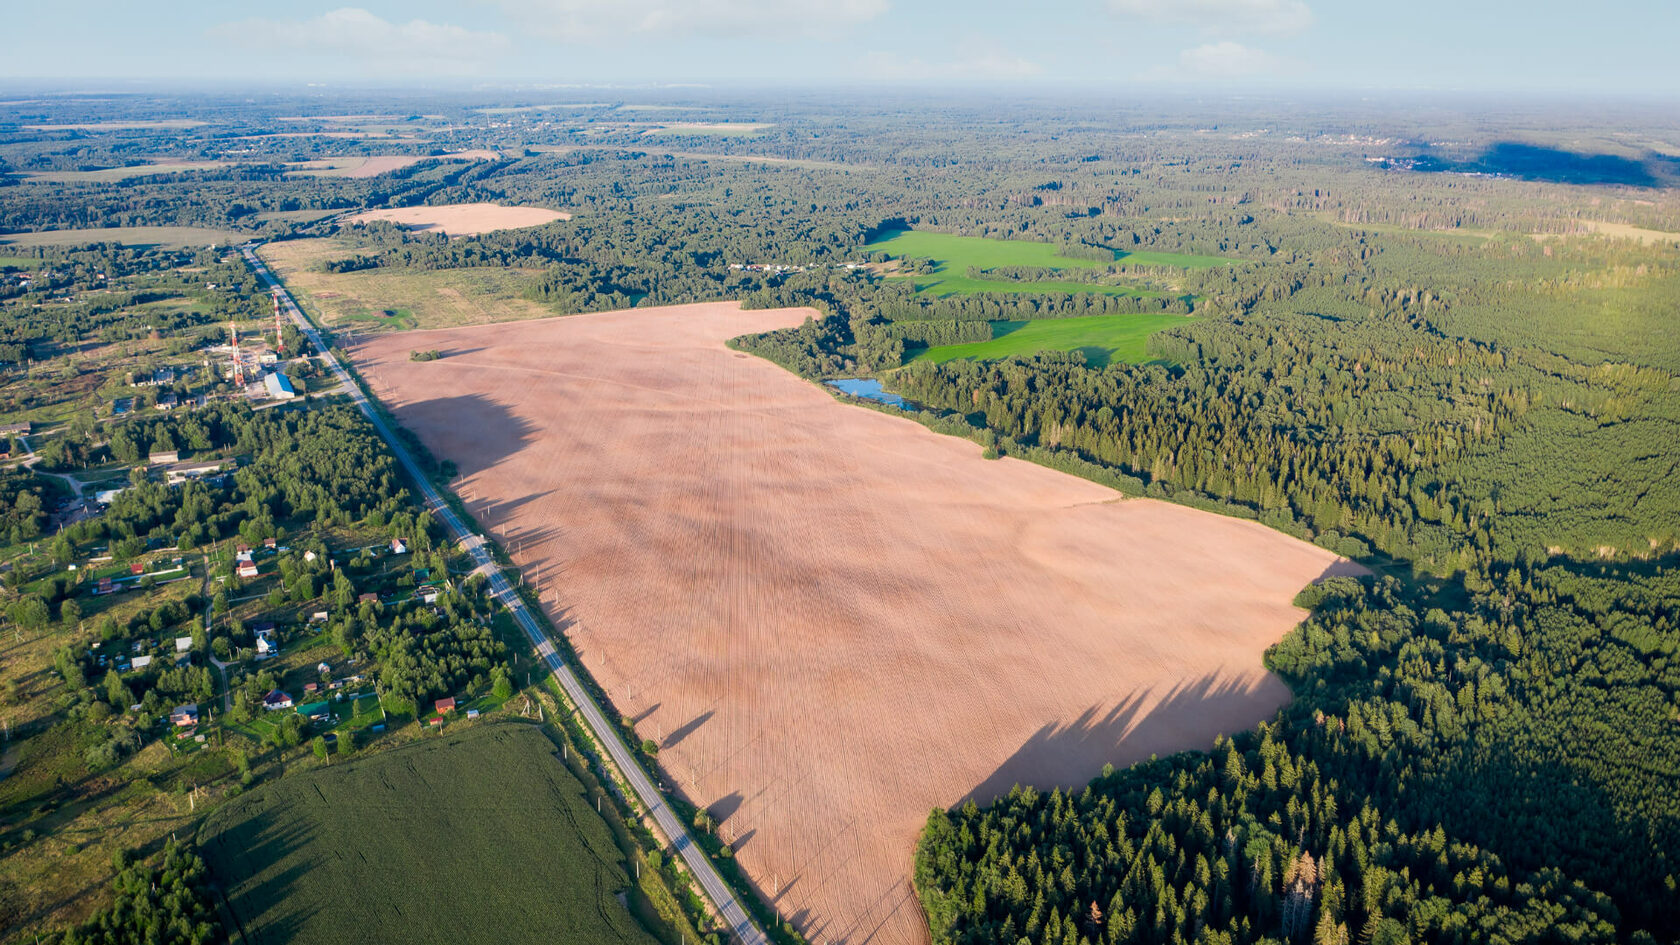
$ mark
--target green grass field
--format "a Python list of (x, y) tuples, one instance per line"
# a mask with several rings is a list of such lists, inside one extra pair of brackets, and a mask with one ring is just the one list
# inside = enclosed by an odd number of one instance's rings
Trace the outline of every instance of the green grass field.
[(314, 770), (295, 774), (229, 800), (208, 817), (199, 835), (202, 850), (244, 942), (260, 945), (360, 942), (542, 942), (655, 944), (615, 896), (632, 885), (610, 831), (581, 784), (556, 757), (553, 744), (535, 727), (507, 722), (462, 728), (366, 758), (351, 757)]
[[(1062, 256), (1055, 245), (1037, 242), (970, 237), (922, 231), (897, 231), (864, 246), (867, 251), (887, 253), (895, 257), (927, 258), (936, 261), (933, 275), (894, 277), (914, 280), (918, 294), (938, 296), (984, 292), (1042, 293), (1061, 292), (1157, 297), (1162, 293), (1125, 286), (1091, 284), (1072, 281), (1048, 281), (1024, 282), (974, 278), (967, 275), (968, 268), (989, 269), (1012, 266), (1064, 269), (1102, 269), (1108, 262)], [(1214, 257), (1154, 252), (1115, 253), (1115, 261), (1188, 268), (1206, 268), (1227, 264), (1231, 261)]]
[(987, 341), (926, 348), (909, 359), (942, 362), (961, 358), (998, 359), (1050, 350), (1083, 352), (1089, 365), (1100, 367), (1115, 361), (1141, 363), (1148, 360), (1147, 338), (1155, 332), (1194, 320), (1188, 316), (1161, 314), (1126, 314), (1026, 321), (993, 322), (993, 338)]
[(154, 227), (91, 228), (17, 233), (0, 233), (0, 248), (7, 246), (75, 245), (98, 242), (114, 242), (119, 244), (190, 248), (218, 244), (236, 243), (249, 238), (249, 234), (228, 230), (190, 226), (158, 226)]

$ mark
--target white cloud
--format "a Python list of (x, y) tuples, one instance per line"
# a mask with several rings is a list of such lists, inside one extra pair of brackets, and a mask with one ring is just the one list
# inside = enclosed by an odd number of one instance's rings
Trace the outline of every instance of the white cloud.
[(506, 35), (417, 19), (402, 23), (392, 23), (362, 8), (345, 7), (305, 20), (254, 19), (215, 26), (209, 32), (212, 38), (298, 53), (350, 57), (412, 72), (466, 72), (511, 47)]
[(869, 78), (891, 81), (975, 81), (1025, 79), (1041, 74), (1044, 68), (1035, 62), (997, 49), (975, 49), (967, 54), (943, 61), (931, 62), (915, 57), (904, 57), (882, 52), (873, 52), (861, 59), (861, 74)]
[(1109, 8), (1117, 14), (1163, 25), (1188, 26), (1219, 33), (1255, 33), (1281, 35), (1301, 33), (1314, 23), (1314, 15), (1305, 0), (1108, 0)]
[(488, 0), (536, 32), (560, 41), (585, 41), (616, 37), (666, 34), (720, 36), (740, 35), (767, 36), (823, 36), (843, 28), (872, 20), (887, 12), (889, 0)]
[(1261, 50), (1230, 41), (1222, 41), (1202, 45), (1181, 51), (1178, 58), (1181, 77), (1197, 80), (1217, 80), (1263, 76), (1276, 76), (1294, 71), (1295, 62)]

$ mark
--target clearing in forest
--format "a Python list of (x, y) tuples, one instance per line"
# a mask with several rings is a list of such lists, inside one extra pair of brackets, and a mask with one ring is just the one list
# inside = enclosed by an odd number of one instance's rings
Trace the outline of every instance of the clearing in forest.
[(633, 887), (613, 838), (581, 784), (554, 754), (554, 745), (532, 725), (486, 724), (288, 777), (228, 800), (209, 815), (199, 835), (203, 853), (243, 942), (262, 945), (362, 942), (563, 942), (591, 945), (655, 945), (655, 940), (614, 896)]
[(553, 309), (520, 296), (540, 271), (532, 269), (491, 267), (427, 270), (400, 268), (372, 268), (340, 273), (323, 272), (316, 266), (319, 262), (355, 256), (359, 249), (351, 243), (335, 239), (304, 239), (267, 243), (258, 251), (315, 318), (338, 332), (383, 331), (460, 326), (521, 318), (549, 317)]
[(512, 207), (489, 203), (471, 203), (397, 208), (366, 211), (347, 217), (348, 222), (357, 223), (378, 220), (388, 221), (415, 230), (444, 232), (449, 235), (475, 235), (502, 229), (532, 227), (559, 220), (570, 220), (570, 213), (539, 207)]
[(934, 260), (934, 273), (899, 277), (913, 280), (919, 294), (933, 296), (987, 292), (1043, 293), (1092, 293), (1157, 297), (1163, 293), (1129, 286), (1049, 279), (1022, 281), (968, 275), (968, 269), (991, 270), (1006, 267), (1025, 267), (1063, 270), (1101, 269), (1113, 263), (1184, 268), (1208, 268), (1231, 264), (1232, 260), (1216, 257), (1160, 252), (1114, 253), (1112, 261), (1062, 256), (1057, 245), (1041, 242), (984, 238), (911, 230), (894, 230), (865, 245), (865, 251), (886, 253), (897, 258), (924, 258)]
[[(935, 434), (909, 419), (839, 402), (822, 388), (724, 344), (732, 336), (801, 324), (810, 309), (745, 311), (733, 303), (707, 303), (363, 338), (348, 347), (376, 394), (435, 455), (458, 464), (457, 492), (542, 592), (543, 607), (642, 738), (654, 740), (667, 781), (710, 811), (756, 887), (814, 943), (925, 943), (928, 931), (909, 885), (914, 845), (930, 808), (992, 798), (1016, 784), (1082, 785), (1108, 764), (1209, 745), (1216, 734), (1250, 728), (1288, 700), (1288, 688), (1261, 668), (1261, 652), (1302, 619), (1292, 595), (1323, 574), (1355, 565), (1259, 525), (1153, 500), (1124, 500), (1110, 489), (1019, 460), (986, 461), (975, 443)], [(411, 361), (414, 349), (440, 351), (439, 360)]]
[(1147, 349), (1147, 339), (1157, 331), (1194, 321), (1190, 316), (1166, 314), (1123, 314), (1024, 321), (992, 321), (992, 337), (989, 341), (936, 346), (919, 350), (907, 360), (943, 362), (960, 358), (997, 359), (1048, 351), (1077, 351), (1084, 354), (1088, 366), (1101, 367), (1115, 361), (1141, 363), (1150, 359)]

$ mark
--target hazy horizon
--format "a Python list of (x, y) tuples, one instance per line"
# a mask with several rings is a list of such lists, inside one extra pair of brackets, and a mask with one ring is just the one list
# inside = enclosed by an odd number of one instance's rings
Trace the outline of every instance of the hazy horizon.
[(1425, 0), (1397, 7), (1314, 0), (1052, 0), (1026, 13), (1014, 5), (895, 0), (705, 0), (680, 4), (664, 0), (483, 0), (464, 6), (435, 1), (292, 4), (282, 14), (254, 4), (227, 5), (191, 0), (164, 8), (98, 1), (19, 8), (10, 14), (14, 33), (40, 39), (11, 51), (0, 81), (325, 84), (335, 87), (453, 87), (462, 83), (607, 87), (697, 83), (723, 88), (759, 85), (960, 88), (1198, 90), (1226, 93), (1403, 92), (1647, 99), (1680, 96), (1680, 63), (1666, 49), (1680, 15), (1657, 0), (1609, 0), (1590, 18), (1562, 0), (1540, 0), (1513, 16), (1501, 5)]

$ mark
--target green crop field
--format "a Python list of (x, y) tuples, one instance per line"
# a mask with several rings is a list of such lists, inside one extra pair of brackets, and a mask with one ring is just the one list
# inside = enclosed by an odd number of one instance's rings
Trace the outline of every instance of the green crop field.
[(997, 359), (1049, 350), (1084, 352), (1088, 365), (1103, 366), (1114, 361), (1140, 363), (1148, 360), (1147, 338), (1156, 332), (1194, 320), (1187, 316), (1163, 314), (1125, 314), (1025, 321), (993, 322), (993, 338), (987, 341), (934, 347), (921, 350), (909, 359), (942, 362), (962, 358)]
[(136, 227), (72, 229), (9, 233), (0, 233), (0, 247), (9, 246), (75, 245), (104, 242), (132, 245), (193, 248), (216, 244), (224, 245), (243, 241), (251, 236), (237, 231), (191, 226), (144, 226)]
[[(968, 268), (1035, 267), (1062, 269), (1105, 269), (1107, 262), (1063, 256), (1056, 245), (1040, 242), (969, 237), (922, 231), (895, 231), (864, 246), (867, 251), (887, 253), (895, 257), (928, 258), (936, 262), (933, 275), (899, 277), (913, 280), (919, 294), (937, 296), (985, 292), (1038, 293), (1092, 293), (1157, 297), (1162, 293), (1126, 286), (1050, 280), (1026, 282), (969, 277)], [(1148, 265), (1205, 268), (1227, 264), (1231, 261), (1207, 256), (1154, 252), (1116, 253), (1114, 261)]]
[(384, 753), (341, 761), (278, 781), (228, 801), (208, 818), (200, 833), (201, 847), (243, 942), (262, 945), (387, 941), (464, 942), (484, 941), (655, 944), (655, 940), (618, 901), (615, 893), (632, 887), (611, 834), (581, 784), (554, 755), (554, 746), (538, 729), (522, 724), (484, 724), (419, 741)]

